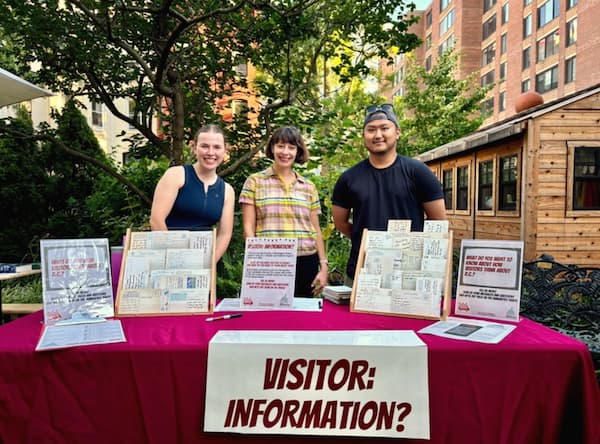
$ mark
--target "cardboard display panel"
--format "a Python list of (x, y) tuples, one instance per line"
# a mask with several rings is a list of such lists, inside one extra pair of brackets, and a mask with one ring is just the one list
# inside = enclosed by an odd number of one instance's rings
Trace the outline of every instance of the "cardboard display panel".
[(364, 229), (350, 301), (350, 311), (431, 319), (446, 319), (450, 311), (452, 277), (452, 231), (440, 232), (373, 231)]
[(211, 314), (214, 310), (216, 298), (216, 264), (215, 255), (216, 229), (205, 231), (143, 231), (137, 232), (127, 231), (123, 253), (116, 300), (116, 316), (139, 316)]

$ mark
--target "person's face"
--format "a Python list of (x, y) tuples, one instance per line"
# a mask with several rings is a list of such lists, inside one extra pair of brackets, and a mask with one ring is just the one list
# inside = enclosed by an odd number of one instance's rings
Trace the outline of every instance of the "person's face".
[(364, 126), (363, 135), (366, 147), (370, 154), (384, 154), (396, 150), (396, 143), (399, 136), (399, 132), (394, 123), (386, 119), (380, 119), (371, 121)]
[(280, 168), (291, 168), (293, 165), (297, 156), (298, 148), (296, 145), (284, 142), (277, 142), (272, 146), (274, 161), (275, 165)]
[(225, 147), (223, 135), (215, 132), (203, 132), (198, 135), (195, 145), (195, 152), (199, 163), (202, 168), (209, 170), (215, 170), (223, 161), (225, 153)]

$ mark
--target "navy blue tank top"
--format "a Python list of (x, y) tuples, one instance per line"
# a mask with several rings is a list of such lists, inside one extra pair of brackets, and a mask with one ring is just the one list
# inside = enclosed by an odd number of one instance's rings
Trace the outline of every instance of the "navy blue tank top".
[(166, 224), (169, 229), (190, 229), (207, 227), (211, 227), (217, 223), (221, 217), (224, 203), (225, 191), (225, 183), (223, 179), (218, 177), (216, 182), (208, 187), (208, 191), (205, 193), (204, 185), (197, 175), (192, 165), (184, 165), (185, 179), (184, 184), (179, 190), (175, 201), (170, 213), (166, 219)]

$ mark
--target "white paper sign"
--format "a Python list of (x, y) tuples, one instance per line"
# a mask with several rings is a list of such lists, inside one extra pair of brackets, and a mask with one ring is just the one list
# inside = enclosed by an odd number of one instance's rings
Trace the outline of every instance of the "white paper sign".
[(83, 318), (92, 319), (105, 318), (114, 316), (114, 305), (112, 291), (111, 269), (108, 239), (44, 239), (40, 242), (44, 315), (44, 323), (49, 324)]
[(512, 321), (519, 321), (522, 268), (522, 261), (523, 241), (485, 240), (462, 240), (456, 298), (455, 313), (462, 315)]
[(254, 307), (292, 308), (294, 295), (296, 262), (297, 238), (270, 238), (252, 237), (246, 239), (243, 275), (240, 297), (242, 305)]
[(211, 432), (274, 434), (400, 437), (430, 439), (427, 346), (411, 331), (218, 331), (209, 344), (204, 430)]

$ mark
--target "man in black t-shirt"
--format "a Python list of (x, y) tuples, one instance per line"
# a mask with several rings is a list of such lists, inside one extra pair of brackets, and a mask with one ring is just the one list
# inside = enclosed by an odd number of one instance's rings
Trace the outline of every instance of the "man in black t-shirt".
[(387, 230), (388, 219), (411, 219), (411, 231), (422, 231), (425, 214), (429, 220), (446, 220), (446, 215), (442, 188), (439, 181), (429, 168), (421, 161), (397, 154), (396, 147), (400, 133), (396, 116), (391, 104), (367, 107), (363, 130), (363, 138), (369, 154), (368, 158), (345, 171), (339, 178), (334, 188), (332, 198), (334, 223), (337, 230), (351, 239), (352, 246), (346, 272), (349, 279), (354, 278), (363, 229), (376, 230)]

